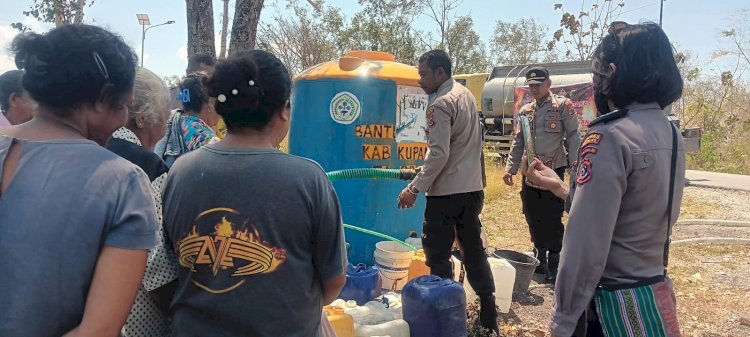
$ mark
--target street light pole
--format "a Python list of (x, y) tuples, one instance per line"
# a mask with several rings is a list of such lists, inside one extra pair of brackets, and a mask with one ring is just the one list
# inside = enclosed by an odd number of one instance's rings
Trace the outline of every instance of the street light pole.
[(664, 1), (666, 0), (661, 0), (660, 3), (660, 15), (659, 26), (662, 27), (663, 15), (663, 9)]
[(142, 39), (141, 58), (141, 68), (143, 68), (144, 62), (144, 57), (145, 39), (145, 34), (146, 30), (145, 25), (142, 25)]
[[(165, 25), (174, 24), (176, 21), (171, 20), (161, 24), (151, 26), (149, 18), (147, 14), (137, 14), (138, 21), (142, 26), (142, 35), (141, 58), (141, 67), (145, 66), (144, 65), (145, 43), (146, 33), (149, 29)], [(147, 24), (150, 27), (146, 28)]]

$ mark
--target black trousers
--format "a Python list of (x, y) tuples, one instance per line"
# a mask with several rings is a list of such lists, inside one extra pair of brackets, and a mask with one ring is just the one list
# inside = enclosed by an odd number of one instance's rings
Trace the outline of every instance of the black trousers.
[(479, 216), (483, 207), (484, 197), (484, 191), (473, 192), (443, 196), (428, 196), (423, 226), (423, 235), (422, 239), (427, 265), (431, 270), (431, 274), (446, 278), (453, 278), (453, 270), (451, 260), (451, 250), (456, 234), (463, 253), (463, 262), (467, 275), (469, 283), (478, 295), (492, 295), (495, 291), (493, 278), (481, 238), (481, 224)]
[[(531, 239), (535, 247), (544, 249), (555, 253), (559, 253), (562, 247), (564, 228), (562, 221), (565, 201), (557, 197), (550, 191), (546, 190), (542, 190), (529, 186), (523, 180), (520, 194), (522, 202), (523, 210), (529, 228)], [(565, 168), (563, 167), (555, 170), (560, 179), (564, 179)]]
[(595, 303), (592, 299), (586, 311), (582, 315), (577, 323), (574, 333), (572, 337), (604, 337), (603, 329), (596, 313), (596, 308)]

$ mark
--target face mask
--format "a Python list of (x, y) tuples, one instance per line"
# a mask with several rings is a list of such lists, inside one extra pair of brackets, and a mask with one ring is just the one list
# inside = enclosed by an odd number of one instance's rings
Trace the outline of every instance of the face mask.
[(609, 109), (608, 99), (604, 93), (597, 91), (594, 95), (594, 102), (597, 109), (599, 113), (599, 115), (604, 115), (611, 112), (610, 107)]

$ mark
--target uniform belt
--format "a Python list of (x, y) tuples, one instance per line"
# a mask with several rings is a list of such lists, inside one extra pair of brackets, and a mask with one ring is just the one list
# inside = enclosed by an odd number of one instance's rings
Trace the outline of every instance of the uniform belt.
[(599, 283), (598, 288), (609, 291), (615, 291), (619, 290), (637, 288), (641, 287), (648, 286), (662, 282), (665, 280), (666, 275), (660, 275), (647, 278), (643, 278), (631, 283), (613, 284), (608, 284), (606, 285)]

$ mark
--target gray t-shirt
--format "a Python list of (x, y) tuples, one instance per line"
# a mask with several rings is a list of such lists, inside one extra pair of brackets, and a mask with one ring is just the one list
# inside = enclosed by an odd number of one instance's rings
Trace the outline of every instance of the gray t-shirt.
[[(100, 250), (104, 245), (126, 249), (150, 249), (156, 242), (156, 212), (148, 178), (139, 168), (91, 141), (79, 140), (40, 141), (16, 140), (20, 147), (20, 157), (16, 172), (6, 192), (0, 196), (0, 299), (0, 336), (58, 337), (76, 327), (81, 322), (87, 296)], [(0, 134), (0, 179), (12, 138)]]
[(218, 144), (205, 146), (179, 158), (171, 169), (164, 195), (164, 227), (177, 251), (179, 265), (179, 284), (172, 306), (174, 310), (174, 337), (200, 336), (313, 337), (319, 336), (320, 314), (323, 303), (321, 281), (345, 274), (346, 260), (344, 235), (338, 199), (332, 186), (319, 165), (312, 161), (272, 150), (227, 148)]

